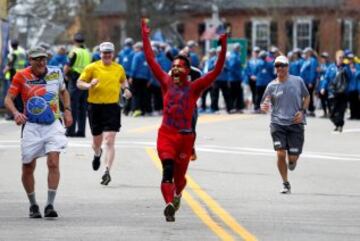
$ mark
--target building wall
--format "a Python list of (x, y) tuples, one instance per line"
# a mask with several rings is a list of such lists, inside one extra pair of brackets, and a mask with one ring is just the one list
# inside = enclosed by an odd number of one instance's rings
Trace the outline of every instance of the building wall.
[[(345, 19), (353, 19), (356, 30), (354, 32), (354, 46), (357, 54), (360, 54), (360, 35), (359, 31), (360, 21), (360, 0), (346, 0), (340, 9), (326, 9), (326, 5), (323, 10), (319, 8), (297, 9), (274, 9), (263, 11), (247, 10), (233, 10), (226, 12), (221, 12), (219, 17), (232, 25), (232, 37), (237, 38), (244, 38), (249, 37), (249, 32), (246, 28), (253, 18), (266, 18), (271, 19), (272, 24), (276, 23), (276, 43), (280, 50), (284, 51), (291, 50), (293, 41), (292, 36), (289, 36), (289, 23), (298, 17), (307, 16), (311, 17), (315, 20), (318, 27), (317, 41), (319, 41), (318, 52), (326, 51), (333, 55), (337, 49), (342, 48), (342, 21)], [(113, 32), (116, 26), (121, 26), (121, 21), (125, 21), (124, 16), (112, 16), (108, 17), (102, 17), (99, 19), (98, 34), (97, 34), (99, 41), (110, 40), (114, 41), (123, 37), (115, 36)], [(190, 39), (200, 41), (199, 26), (206, 19), (211, 18), (211, 14), (194, 14), (183, 21), (184, 27), (184, 32), (183, 36), (185, 41)], [(115, 41), (116, 45), (120, 44)], [(251, 43), (250, 38), (248, 43)]]

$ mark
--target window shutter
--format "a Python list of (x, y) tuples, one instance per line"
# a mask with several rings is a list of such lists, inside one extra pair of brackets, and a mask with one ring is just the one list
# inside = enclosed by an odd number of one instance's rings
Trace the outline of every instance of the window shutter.
[(248, 54), (251, 53), (253, 47), (252, 44), (252, 22), (250, 21), (246, 22), (245, 23), (245, 38), (247, 39), (248, 43), (248, 51), (247, 49)]
[(278, 30), (277, 32), (278, 25), (277, 27), (277, 22), (273, 21), (270, 24), (270, 45), (275, 46), (277, 46), (278, 42), (277, 34)]
[(353, 38), (352, 42), (353, 50), (354, 53), (357, 53), (358, 49), (359, 33), (359, 25), (358, 21), (354, 20), (356, 21), (353, 21)]
[(345, 22), (342, 18), (341, 20), (340, 25), (341, 46), (340, 45), (339, 49), (343, 49), (347, 48), (344, 46), (346, 45), (345, 42)]
[(294, 46), (293, 39), (293, 23), (294, 25), (293, 21), (289, 20), (285, 22), (285, 26), (287, 39), (286, 44), (286, 52), (288, 52), (292, 50), (293, 50)]
[(318, 52), (319, 50), (319, 45), (320, 41), (319, 36), (319, 31), (320, 21), (318, 20), (313, 20), (312, 25), (312, 37), (311, 44), (312, 48)]

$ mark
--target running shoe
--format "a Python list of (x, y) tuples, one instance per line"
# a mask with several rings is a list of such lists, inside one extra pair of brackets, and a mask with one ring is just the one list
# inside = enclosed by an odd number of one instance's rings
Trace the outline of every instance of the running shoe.
[(168, 203), (164, 210), (164, 215), (166, 219), (167, 222), (174, 222), (175, 220), (175, 210), (176, 212), (174, 205), (172, 203)]
[(132, 116), (134, 117), (138, 117), (142, 115), (142, 111), (140, 110), (136, 110), (134, 111)]
[(291, 192), (291, 186), (289, 182), (284, 182), (283, 185), (283, 187), (281, 191), (279, 191), (283, 194), (290, 194)]
[(173, 203), (175, 210), (176, 212), (180, 207), (181, 199), (181, 195), (175, 195), (175, 196), (172, 203)]
[(94, 155), (92, 163), (93, 170), (95, 171), (99, 169), (100, 165), (100, 161), (102, 153), (102, 148), (100, 151), (100, 155), (98, 156)]
[(54, 218), (58, 217), (58, 213), (55, 210), (52, 204), (50, 204), (46, 206), (44, 212), (44, 217), (50, 218)]
[(108, 185), (111, 180), (111, 177), (108, 171), (105, 171), (104, 176), (103, 174), (101, 184), (104, 185)]
[(39, 208), (40, 207), (36, 204), (32, 205), (31, 204), (29, 211), (29, 217), (32, 218), (42, 218)]
[(291, 171), (292, 171), (296, 168), (297, 162), (295, 162), (289, 161), (288, 165), (288, 169)]

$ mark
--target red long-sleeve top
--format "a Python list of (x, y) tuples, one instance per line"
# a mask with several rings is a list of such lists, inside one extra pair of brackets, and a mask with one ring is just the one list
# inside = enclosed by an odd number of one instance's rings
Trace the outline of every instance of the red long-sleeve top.
[(144, 21), (142, 24), (142, 30), (143, 46), (147, 62), (155, 77), (160, 82), (163, 98), (163, 107), (164, 105), (162, 125), (179, 130), (191, 130), (192, 115), (197, 101), (203, 91), (208, 88), (220, 73), (221, 72), (225, 61), (226, 53), (226, 36), (221, 36), (220, 40), (221, 44), (221, 51), (214, 69), (194, 82), (187, 81), (181, 85), (174, 84), (171, 76), (166, 73), (155, 60), (154, 54), (148, 37), (149, 31)]

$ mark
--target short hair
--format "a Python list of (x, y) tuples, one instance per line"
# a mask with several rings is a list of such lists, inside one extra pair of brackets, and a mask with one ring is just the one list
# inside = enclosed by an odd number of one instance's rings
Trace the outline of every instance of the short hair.
[(190, 61), (186, 56), (182, 55), (178, 55), (174, 58), (173, 62), (174, 61), (177, 59), (182, 60), (185, 62), (186, 67), (190, 69), (191, 68)]

